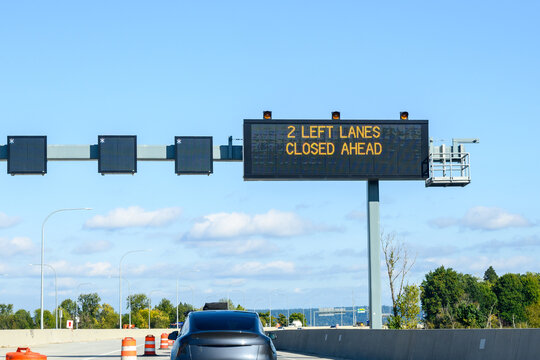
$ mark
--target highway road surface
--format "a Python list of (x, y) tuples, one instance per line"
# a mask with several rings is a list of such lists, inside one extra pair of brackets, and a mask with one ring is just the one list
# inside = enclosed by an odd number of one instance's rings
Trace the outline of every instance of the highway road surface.
[[(40, 353), (47, 356), (47, 360), (119, 360), (121, 351), (121, 340), (102, 340), (104, 341), (68, 343), (40, 345), (31, 347), (31, 351)], [(326, 360), (329, 358), (323, 358), (307, 355), (278, 351), (278, 360)], [(157, 360), (168, 360), (170, 355), (170, 351), (158, 349), (159, 345), (156, 346), (156, 356), (148, 357)], [(144, 354), (144, 338), (137, 338), (137, 356), (140, 357)], [(4, 360), (6, 353), (16, 351), (16, 348), (0, 348), (0, 360)]]

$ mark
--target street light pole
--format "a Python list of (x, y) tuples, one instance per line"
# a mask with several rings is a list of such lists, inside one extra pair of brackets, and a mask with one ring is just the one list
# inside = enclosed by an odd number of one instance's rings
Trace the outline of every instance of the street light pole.
[(131, 315), (132, 311), (131, 302), (132, 299), (131, 298), (130, 284), (129, 280), (126, 279), (126, 280), (128, 284), (128, 290), (129, 308), (129, 327), (131, 330)]
[[(46, 266), (53, 270), (55, 277), (55, 328), (58, 329), (58, 312), (57, 293), (57, 273), (53, 266), (52, 266), (49, 264), (43, 264), (43, 266)], [(36, 266), (40, 266), (40, 264), (31, 264), (29, 265)]]
[(44, 257), (44, 230), (45, 224), (50, 217), (55, 214), (59, 212), (69, 211), (88, 210), (93, 210), (90, 208), (66, 208), (64, 209), (59, 209), (52, 212), (47, 215), (42, 224), (41, 241), (41, 292), (40, 313), (41, 311), (40, 318), (40, 323), (41, 321), (40, 327), (43, 331), (44, 328), (43, 317), (43, 311), (44, 279), (43, 271)]
[(123, 260), (125, 256), (132, 253), (143, 252), (147, 252), (150, 250), (131, 250), (133, 251), (128, 251), (124, 253), (119, 262), (119, 313), (119, 329), (122, 329), (122, 304), (121, 285), (121, 265)]

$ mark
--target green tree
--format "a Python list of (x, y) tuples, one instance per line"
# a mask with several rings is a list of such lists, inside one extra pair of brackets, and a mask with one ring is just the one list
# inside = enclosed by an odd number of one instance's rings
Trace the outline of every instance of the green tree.
[(403, 290), (402, 294), (400, 294), (396, 302), (397, 316), (390, 316), (388, 326), (395, 329), (416, 329), (419, 322), (420, 306), (420, 288), (415, 285), (406, 285)]
[(96, 328), (99, 326), (98, 317), (99, 312), (101, 308), (100, 303), (100, 298), (97, 293), (91, 293), (87, 294), (83, 294), (79, 295), (78, 302), (80, 305), (80, 311), (79, 315), (81, 322), (80, 320), (79, 328)]
[[(189, 312), (195, 310), (194, 306), (190, 304), (184, 303), (180, 303), (178, 306), (179, 322), (184, 322), (185, 320), (185, 318)], [(173, 322), (176, 322), (176, 310), (174, 320)]]
[(13, 314), (13, 328), (16, 329), (31, 329), (35, 327), (35, 325), (30, 313), (24, 309), (20, 309)]
[(493, 284), (497, 281), (498, 277), (498, 276), (492, 266), (491, 266), (485, 271), (483, 280)]
[(260, 320), (263, 325), (264, 326), (269, 327), (267, 326), (271, 326), (269, 322), (269, 311), (267, 312), (260, 312), (258, 313)]
[(528, 306), (537, 302), (540, 298), (540, 279), (539, 275), (528, 272), (524, 275), (521, 275), (520, 277), (523, 287), (524, 306)]
[(151, 311), (151, 327), (154, 328), (168, 328), (170, 323), (168, 314), (158, 309), (155, 309)]
[[(69, 315), (69, 319), (74, 319), (76, 314), (77, 304), (72, 300), (68, 298), (68, 299), (63, 300), (60, 305), (61, 308), (65, 310), (68, 314), (62, 314), (65, 315)], [(68, 318), (64, 317), (62, 318), (68, 320), (66, 319)]]
[(537, 303), (530, 304), (530, 305), (526, 307), (525, 312), (527, 320), (529, 327), (538, 328), (540, 328), (540, 301), (535, 302)]
[(525, 321), (525, 308), (524, 303), (525, 301), (523, 291), (523, 284), (519, 275), (508, 273), (498, 278), (498, 279), (493, 288), (493, 290), (497, 297), (498, 308), (501, 320), (507, 325), (514, 325), (515, 323)]
[(278, 316), (277, 322), (282, 326), (288, 326), (287, 319), (287, 317), (283, 314), (280, 313)]
[(456, 319), (462, 327), (471, 328), (480, 327), (482, 328), (490, 326), (489, 320), (494, 313), (497, 299), (491, 288), (491, 283), (486, 281), (482, 281), (468, 274), (459, 274), (464, 292), (457, 306)]
[(115, 312), (113, 307), (111, 305), (104, 303), (101, 307), (98, 316), (99, 328), (104, 329), (110, 329), (118, 327), (118, 322), (119, 314)]
[(140, 328), (148, 328), (148, 321), (147, 323), (148, 315), (148, 309), (141, 309), (132, 314), (132, 323), (135, 327)]
[(456, 310), (458, 302), (464, 293), (459, 274), (451, 268), (446, 269), (442, 266), (428, 273), (421, 285), (421, 302), (427, 326), (436, 328), (455, 327), (456, 323)]
[(170, 323), (174, 323), (176, 320), (176, 309), (173, 305), (168, 299), (164, 298), (163, 298), (160, 303), (156, 306), (153, 308), (159, 310), (168, 317), (169, 324)]
[(13, 304), (0, 304), (0, 329), (13, 329)]
[(290, 313), (289, 322), (291, 323), (296, 320), (300, 321), (302, 325), (302, 326), (306, 326), (306, 321), (305, 317), (303, 313), (296, 312), (291, 314)]
[(131, 304), (132, 316), (134, 315), (133, 314), (138, 312), (139, 310), (148, 308), (149, 304), (148, 297), (144, 294), (134, 294), (128, 296), (126, 301), (129, 308), (130, 304)]
[[(51, 329), (55, 328), (55, 316), (48, 310), (44, 310), (43, 315), (44, 329)], [(34, 312), (34, 322), (38, 328), (42, 325), (40, 323), (41, 319), (41, 313), (40, 309), (36, 309)]]

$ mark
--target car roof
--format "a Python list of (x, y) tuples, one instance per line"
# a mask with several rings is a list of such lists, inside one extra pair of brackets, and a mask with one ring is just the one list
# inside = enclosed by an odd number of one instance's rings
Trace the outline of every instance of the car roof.
[(203, 317), (208, 316), (231, 316), (240, 317), (238, 316), (247, 317), (255, 317), (259, 316), (256, 313), (252, 312), (236, 310), (206, 310), (204, 311), (195, 311), (190, 313), (189, 316)]

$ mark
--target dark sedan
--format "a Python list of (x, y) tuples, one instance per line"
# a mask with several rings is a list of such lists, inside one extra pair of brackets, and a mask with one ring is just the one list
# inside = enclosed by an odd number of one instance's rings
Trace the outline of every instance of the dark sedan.
[(168, 339), (177, 339), (171, 351), (171, 360), (277, 360), (277, 354), (271, 339), (265, 335), (262, 325), (257, 314), (252, 312), (218, 310), (214, 311), (202, 311), (189, 313), (179, 334), (171, 333)]

